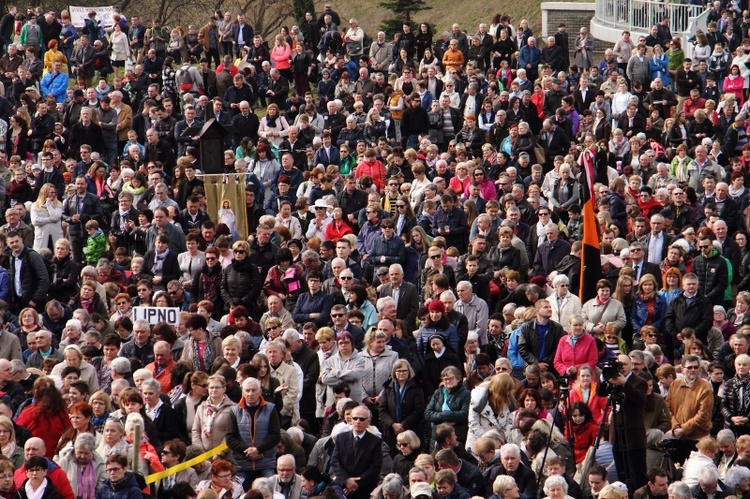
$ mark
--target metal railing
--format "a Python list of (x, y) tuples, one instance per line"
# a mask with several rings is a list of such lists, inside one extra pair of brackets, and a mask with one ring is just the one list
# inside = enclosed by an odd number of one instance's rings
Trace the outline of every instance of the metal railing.
[(603, 23), (624, 30), (643, 32), (648, 33), (650, 27), (660, 22), (665, 15), (669, 16), (670, 30), (674, 36), (690, 35), (691, 19), (700, 16), (704, 11), (703, 6), (685, 4), (671, 3), (655, 0), (596, 0), (596, 18)]

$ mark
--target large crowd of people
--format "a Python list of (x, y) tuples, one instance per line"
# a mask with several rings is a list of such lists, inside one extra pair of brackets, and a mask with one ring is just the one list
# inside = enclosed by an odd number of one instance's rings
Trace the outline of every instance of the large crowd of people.
[[(405, 25), (393, 36), (365, 32), (356, 19), (344, 20), (330, 7), (265, 41), (241, 15), (215, 12), (204, 25), (172, 28), (117, 11), (108, 27), (91, 11), (79, 29), (67, 13), (9, 7), (0, 24), (0, 299), (0, 495), (7, 499), (186, 499), (472, 499), (720, 499), (750, 495), (750, 248), (748, 241), (750, 158), (750, 17), (742, 2), (717, 1), (708, 8), (708, 30), (695, 33), (692, 59), (687, 59), (665, 16), (637, 41), (628, 32), (597, 61), (594, 40), (584, 27), (570, 39), (564, 24), (541, 43), (523, 19), (516, 28), (505, 14), (468, 31), (457, 24), (437, 35), (429, 24)], [(214, 219), (207, 213), (205, 161), (215, 161), (244, 188), (244, 207), (223, 200)], [(602, 274), (582, 262), (583, 202), (593, 198)], [(226, 127), (216, 158), (206, 156), (198, 129), (210, 122)], [(179, 321), (155, 322), (141, 307), (178, 310)], [(596, 273), (595, 296), (581, 296), (582, 282)], [(584, 179), (593, 164), (593, 185)]]

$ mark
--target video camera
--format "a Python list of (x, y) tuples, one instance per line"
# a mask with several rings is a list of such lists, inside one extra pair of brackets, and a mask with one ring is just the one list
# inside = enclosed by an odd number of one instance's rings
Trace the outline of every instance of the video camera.
[(618, 385), (614, 385), (608, 381), (611, 379), (616, 378), (622, 374), (623, 364), (615, 358), (610, 358), (601, 366), (601, 372), (603, 380), (602, 387), (605, 394), (609, 396), (611, 395), (615, 396), (622, 394), (622, 387)]

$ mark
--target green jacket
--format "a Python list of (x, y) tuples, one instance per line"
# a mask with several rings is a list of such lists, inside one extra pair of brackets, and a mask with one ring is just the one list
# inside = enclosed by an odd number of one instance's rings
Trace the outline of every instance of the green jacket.
[(84, 253), (87, 263), (92, 264), (96, 264), (104, 251), (106, 250), (107, 243), (106, 236), (100, 229), (93, 235), (88, 237), (87, 241), (87, 245), (84, 249)]

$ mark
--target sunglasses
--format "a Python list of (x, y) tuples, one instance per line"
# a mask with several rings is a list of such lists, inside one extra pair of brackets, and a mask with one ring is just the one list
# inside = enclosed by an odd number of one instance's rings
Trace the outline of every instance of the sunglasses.
[(335, 318), (339, 318), (344, 316), (346, 314), (340, 313), (333, 313), (332, 312), (331, 317)]
[(352, 280), (355, 279), (351, 276), (341, 276), (340, 275), (339, 280)]
[(237, 249), (239, 250), (233, 250), (233, 253), (238, 254), (246, 254), (246, 251), (241, 249)]
[(364, 417), (357, 417), (353, 416), (350, 418), (354, 421), (366, 421), (370, 418)]
[(403, 204), (399, 204), (401, 205), (397, 205), (395, 206), (399, 209), (404, 208), (407, 206)]

